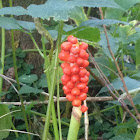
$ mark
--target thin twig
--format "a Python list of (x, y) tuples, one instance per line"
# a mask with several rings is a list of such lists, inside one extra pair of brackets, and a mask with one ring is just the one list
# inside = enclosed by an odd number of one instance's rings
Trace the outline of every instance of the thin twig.
[(12, 87), (13, 87), (17, 94), (18, 93), (19, 94), (18, 90), (17, 90), (13, 84), (8, 80), (7, 76), (3, 75), (0, 74), (0, 78), (1, 77), (9, 83), (10, 83)]
[(40, 137), (38, 136), (40, 135), (32, 133), (24, 131), (15, 130), (7, 129), (2, 129), (4, 130), (0, 130), (1, 131), (6, 131), (15, 132), (27, 134), (36, 136)]
[(8, 113), (1, 116), (0, 115), (0, 119), (6, 116), (15, 112), (18, 112), (22, 110), (15, 110), (13, 111), (12, 111)]
[[(103, 25), (104, 30), (107, 42), (108, 49), (113, 59), (119, 74), (121, 80), (123, 84), (123, 86), (127, 94), (127, 98), (131, 104), (135, 111), (139, 120), (140, 120), (140, 115), (134, 104), (133, 100), (131, 96), (128, 91), (128, 89), (124, 80), (124, 78), (119, 66), (111, 49), (108, 36), (107, 34), (107, 30), (105, 25)], [(99, 10), (101, 17), (102, 21), (104, 18), (102, 8), (99, 8)]]
[[(113, 98), (109, 96), (110, 97), (106, 96), (108, 97), (87, 97), (86, 101), (89, 102), (95, 102), (108, 101), (112, 101), (113, 99)], [(36, 104), (34, 105), (48, 104), (49, 101), (47, 100), (45, 101), (34, 101), (28, 102), (24, 101), (24, 105), (28, 105), (34, 103)], [(16, 105), (21, 105), (21, 103), (19, 102), (0, 102), (0, 104)], [(60, 97), (59, 100), (59, 102), (67, 102), (68, 100), (67, 101), (66, 97)], [(54, 102), (57, 102), (57, 100), (58, 99), (54, 98)]]

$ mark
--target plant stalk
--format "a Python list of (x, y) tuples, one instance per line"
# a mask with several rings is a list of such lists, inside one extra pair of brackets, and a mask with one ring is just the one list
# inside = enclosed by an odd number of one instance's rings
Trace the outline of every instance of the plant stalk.
[[(4, 70), (4, 65), (5, 51), (5, 29), (3, 28), (1, 28), (1, 41), (2, 39), (1, 46), (1, 59), (0, 64), (1, 62), (0, 74), (3, 74)], [(0, 77), (0, 94), (2, 92), (3, 78)], [(3, 7), (2, 2), (2, 0), (0, 0), (0, 9)]]
[(140, 140), (140, 126), (139, 124), (137, 130), (134, 140)]
[(73, 107), (72, 112), (70, 125), (68, 135), (67, 140), (77, 140), (79, 130), (80, 126), (80, 122), (82, 114), (81, 109), (80, 111), (81, 106), (79, 107)]
[[(59, 136), (57, 122), (55, 110), (54, 101), (53, 99), (52, 104), (52, 116), (53, 124), (55, 139), (58, 140), (59, 140)], [(45, 68), (46, 70), (49, 66), (49, 62), (50, 63), (48, 58), (46, 54), (45, 44), (44, 39), (45, 39), (42, 35), (42, 44), (44, 56)], [(48, 90), (50, 94), (50, 87), (51, 89), (50, 85), (51, 87), (50, 74), (49, 70), (47, 71), (45, 71), (46, 76), (47, 80), (46, 78), (48, 85)]]
[(54, 91), (56, 83), (55, 80), (56, 82), (56, 74), (58, 62), (58, 55), (61, 42), (62, 33), (63, 29), (63, 21), (60, 21), (59, 26), (58, 37), (57, 41), (55, 54), (54, 61), (54, 68), (52, 74), (51, 80), (50, 91), (49, 96), (50, 94), (49, 99), (49, 101), (47, 110), (46, 115), (45, 125), (43, 135), (43, 139), (41, 140), (46, 140), (47, 138), (48, 133), (49, 129), (50, 120), (51, 112), (52, 105), (53, 101)]
[[(17, 84), (18, 91), (19, 89), (20, 91), (20, 85), (18, 77), (17, 67), (16, 60), (16, 51), (14, 39), (14, 32), (15, 31), (11, 30), (11, 39), (12, 45), (13, 59), (14, 68), (15, 76)], [(23, 100), (21, 96), (19, 94), (19, 96), (21, 103), (21, 107), (24, 117), (26, 129), (27, 132), (29, 132), (29, 127), (26, 114), (25, 109), (23, 102)], [(31, 138), (29, 134), (27, 134), (28, 140), (31, 140)]]

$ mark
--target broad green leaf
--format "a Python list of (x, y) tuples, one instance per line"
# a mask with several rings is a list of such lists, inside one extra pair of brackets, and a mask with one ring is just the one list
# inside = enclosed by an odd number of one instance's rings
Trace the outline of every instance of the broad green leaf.
[(126, 10), (124, 11), (120, 9), (119, 10), (117, 9), (108, 8), (105, 13), (105, 18), (114, 19), (120, 19), (121, 17), (124, 13), (125, 12), (127, 12), (129, 8), (130, 8), (136, 4), (136, 3), (140, 3), (140, 0), (127, 0), (127, 3), (126, 0), (115, 0), (115, 1), (118, 5), (124, 9)]
[(41, 79), (39, 81), (39, 87), (43, 88), (48, 87), (47, 80), (45, 75), (44, 73), (41, 77)]
[[(139, 88), (140, 86), (140, 81), (133, 79), (129, 77), (124, 77), (124, 80), (129, 91), (130, 90), (135, 89), (135, 88)], [(114, 89), (119, 90), (120, 90), (120, 88), (124, 89), (123, 86), (123, 85), (120, 79), (116, 78), (118, 79), (113, 80), (113, 82), (111, 82), (111, 83), (114, 88)], [(109, 90), (105, 87), (103, 87), (100, 91), (99, 93), (106, 92)]]
[(23, 28), (30, 31), (35, 29), (35, 24), (33, 22), (25, 21), (21, 21), (17, 20), (17, 23)]
[(94, 42), (98, 42), (100, 39), (100, 32), (98, 28), (86, 27), (85, 28), (81, 28), (81, 29), (74, 33), (74, 36), (81, 39), (92, 41)]
[(18, 29), (19, 31), (19, 29), (34, 30), (35, 28), (35, 24), (33, 22), (21, 21), (15, 19), (10, 17), (0, 17), (0, 27), (4, 28), (8, 30), (13, 29)]
[[(114, 54), (116, 54), (117, 51), (119, 47), (119, 43), (118, 39), (113, 37), (113, 36), (108, 33), (108, 36), (111, 49)], [(112, 59), (112, 56), (111, 56), (107, 46), (107, 41), (105, 35), (106, 34), (101, 34), (101, 39), (99, 43), (102, 47), (103, 51), (106, 55), (107, 56), (111, 59)]]
[(48, 0), (46, 3), (39, 5), (32, 4), (27, 7), (27, 10), (22, 7), (19, 6), (15, 7), (8, 7), (0, 9), (0, 15), (10, 14), (11, 15), (29, 15), (35, 18), (36, 17), (44, 19), (50, 19), (50, 17), (53, 17), (55, 21), (56, 20), (64, 20), (64, 21), (68, 20), (69, 16), (70, 16), (69, 13), (71, 13), (72, 9), (77, 6), (78, 7), (104, 7), (119, 8), (123, 9), (122, 8), (112, 0), (98, 0), (98, 2), (95, 0), (72, 0), (68, 1), (62, 0)]
[(71, 25), (65, 24), (64, 25), (63, 30), (67, 32), (72, 30), (73, 29), (75, 28)]
[(31, 84), (37, 80), (38, 78), (36, 74), (27, 75), (25, 74), (19, 77), (19, 81), (24, 83)]
[(42, 92), (43, 92), (43, 90), (36, 88), (31, 87), (27, 85), (23, 85), (19, 91), (19, 94), (30, 94), (31, 93), (36, 94)]
[(137, 79), (140, 79), (140, 72), (139, 72), (135, 74), (130, 77)]
[(0, 15), (8, 15), (6, 14), (11, 15), (17, 15), (15, 16), (24, 15), (28, 15), (28, 14), (27, 10), (20, 6), (15, 6), (17, 7), (7, 7), (0, 9)]
[(126, 0), (114, 0), (117, 4), (126, 10), (127, 10), (133, 6), (138, 3), (140, 3), (140, 0), (127, 0), (127, 3)]
[(138, 40), (137, 41), (135, 46), (136, 58), (136, 68), (139, 69), (140, 69), (140, 39)]
[[(10, 112), (7, 105), (4, 105), (0, 104), (0, 117), (1, 117), (3, 118), (0, 118), (0, 130), (9, 129), (11, 128), (12, 123), (12, 119), (11, 114), (7, 115), (3, 117), (2, 117), (4, 115)], [(0, 131), (0, 140), (4, 139), (4, 138), (8, 137), (9, 133), (9, 131)]]
[(118, 135), (120, 136), (116, 136), (110, 139), (111, 140), (134, 140), (134, 138), (130, 138), (126, 136), (124, 136)]
[(124, 24), (129, 24), (129, 23), (117, 20), (109, 19), (99, 20), (101, 19), (96, 19), (92, 20), (94, 19), (90, 20), (92, 19), (88, 20), (82, 23), (80, 26), (90, 26), (91, 27), (102, 26), (103, 24), (108, 25), (121, 23)]
[(7, 17), (0, 17), (0, 27), (4, 28), (8, 30), (11, 29), (22, 29), (19, 25), (15, 19)]
[(88, 20), (88, 18), (85, 13), (83, 8), (79, 7), (75, 7), (71, 10), (70, 14), (70, 18), (74, 20), (77, 26), (78, 26), (83, 22), (87, 20)]
[(56, 20), (64, 20), (64, 21), (68, 20), (69, 16), (69, 12), (70, 14), (72, 10), (75, 6), (80, 7), (107, 7), (118, 8), (122, 8), (116, 4), (113, 0), (98, 0), (98, 2), (95, 0), (73, 0), (69, 1), (61, 0), (48, 0), (45, 4), (39, 5), (33, 5), (35, 4), (30, 5), (27, 9), (28, 9), (28, 13), (33, 17), (39, 17), (43, 19), (50, 19), (48, 18), (53, 17), (55, 21)]

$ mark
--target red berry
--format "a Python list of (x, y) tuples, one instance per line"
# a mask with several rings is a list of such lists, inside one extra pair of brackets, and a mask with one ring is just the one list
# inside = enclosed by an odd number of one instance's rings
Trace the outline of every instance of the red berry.
[(84, 68), (88, 66), (89, 65), (89, 61), (85, 60), (83, 61), (83, 65), (82, 65)]
[(89, 56), (89, 54), (87, 52), (84, 58), (86, 60), (88, 60)]
[(75, 83), (79, 81), (79, 75), (72, 75), (71, 77), (71, 81)]
[(82, 105), (81, 108), (81, 110), (83, 113), (87, 111), (88, 109), (88, 107), (84, 105)]
[(82, 101), (86, 99), (87, 98), (87, 94), (86, 93), (82, 93), (78, 96), (78, 100), (79, 99)]
[(78, 42), (77, 38), (71, 35), (67, 37), (67, 40), (73, 44), (76, 44)]
[(65, 85), (68, 83), (64, 81), (63, 82), (62, 80), (62, 84)]
[(72, 55), (71, 54), (67, 60), (68, 62), (73, 63), (76, 61), (76, 57)]
[(88, 48), (88, 44), (84, 42), (81, 42), (80, 46), (79, 44), (80, 49), (82, 49), (86, 50)]
[(81, 49), (79, 53), (79, 57), (84, 58), (86, 57), (87, 52), (85, 50)]
[(61, 51), (59, 54), (59, 59), (62, 61), (67, 61), (68, 57), (69, 57), (69, 53), (64, 51)]
[(76, 97), (70, 94), (67, 94), (66, 97), (68, 101), (73, 101), (75, 98)]
[(79, 66), (75, 64), (76, 65), (71, 66), (71, 73), (72, 75), (77, 74), (78, 74), (80, 70)]
[(84, 83), (88, 82), (89, 78), (85, 75), (85, 76), (80, 78), (80, 80), (83, 84)]
[(61, 78), (61, 81), (64, 82), (68, 82), (71, 78), (71, 77), (67, 75), (63, 75)]
[(72, 46), (73, 45), (69, 42), (63, 42), (61, 45), (61, 49), (65, 51), (70, 51), (70, 49)]
[(75, 87), (75, 88), (72, 89), (71, 92), (72, 95), (76, 96), (80, 95), (80, 90), (79, 89)]
[(64, 93), (66, 94), (71, 93), (71, 88), (70, 90), (67, 86), (63, 86)]
[(80, 72), (79, 73), (80, 77), (84, 77), (87, 73), (87, 70), (84, 68), (80, 68)]
[(65, 67), (64, 69), (63, 67), (63, 72), (65, 75), (69, 75), (70, 77), (71, 73), (71, 68), (69, 67)]
[(67, 87), (71, 89), (74, 88), (75, 85), (74, 84), (72, 81), (68, 81), (66, 85)]
[(72, 46), (70, 50), (71, 53), (75, 55), (79, 54), (80, 50), (79, 46), (73, 45)]
[(62, 63), (61, 66), (62, 70), (63, 69), (66, 67), (70, 67), (70, 64), (68, 63)]
[(76, 61), (76, 63), (80, 66), (84, 65), (83, 64), (83, 59), (79, 57), (78, 57)]
[(80, 90), (82, 94), (83, 91), (83, 93), (87, 93), (88, 91), (88, 87), (87, 85), (84, 89)]
[(79, 83), (75, 86), (80, 90), (82, 90), (86, 88), (86, 84), (84, 83)]
[(78, 107), (81, 105), (81, 100), (77, 99), (75, 99), (72, 101), (72, 105)]
[(87, 70), (86, 76), (88, 76), (89, 78), (90, 74)]

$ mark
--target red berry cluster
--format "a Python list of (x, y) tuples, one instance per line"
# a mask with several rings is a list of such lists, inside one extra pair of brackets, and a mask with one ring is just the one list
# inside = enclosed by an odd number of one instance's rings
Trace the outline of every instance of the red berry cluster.
[[(61, 66), (64, 74), (61, 78), (63, 86), (64, 93), (66, 94), (66, 98), (70, 101), (72, 101), (72, 105), (78, 107), (81, 105), (82, 101), (86, 99), (87, 98), (88, 86), (87, 86), (89, 78), (89, 72), (85, 69), (89, 64), (88, 59), (89, 55), (86, 51), (87, 47), (88, 49), (88, 44), (84, 42), (78, 42), (77, 38), (71, 35), (66, 39), (69, 41), (61, 43), (61, 51), (59, 54), (59, 59), (65, 62), (61, 64)], [(83, 112), (87, 111), (88, 108), (84, 105), (82, 105), (81, 110)]]

